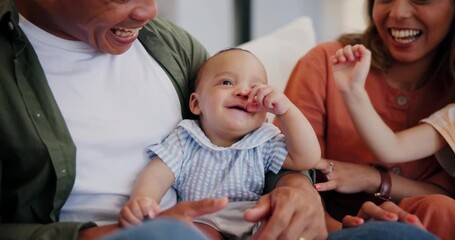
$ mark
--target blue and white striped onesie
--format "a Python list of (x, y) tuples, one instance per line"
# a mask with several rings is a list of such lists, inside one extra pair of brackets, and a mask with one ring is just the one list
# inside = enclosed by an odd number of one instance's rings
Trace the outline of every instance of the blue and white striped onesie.
[(174, 131), (160, 144), (155, 144), (148, 147), (148, 153), (151, 158), (157, 155), (164, 161), (174, 174), (175, 180), (173, 186), (176, 190), (178, 195), (178, 201), (192, 201), (204, 198), (215, 198), (227, 195), (230, 201), (254, 201), (258, 199), (263, 190), (266, 172), (270, 171), (277, 173), (280, 169), (287, 155), (287, 149), (285, 143), (284, 136), (277, 127), (270, 123), (265, 123), (259, 128), (253, 132), (248, 134), (238, 142), (229, 147), (219, 147), (211, 143), (205, 135), (196, 120), (182, 120)]

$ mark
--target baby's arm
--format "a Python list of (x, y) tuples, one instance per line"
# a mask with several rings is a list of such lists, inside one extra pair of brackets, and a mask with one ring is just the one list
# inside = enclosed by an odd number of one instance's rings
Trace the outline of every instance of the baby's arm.
[(174, 176), (172, 172), (164, 162), (158, 157), (154, 157), (142, 171), (134, 183), (133, 190), (129, 201), (123, 207), (119, 215), (119, 223), (125, 227), (142, 223), (145, 217), (154, 218), (160, 212), (159, 207), (159, 202), (166, 192), (172, 185), (174, 181)]
[(422, 124), (395, 134), (383, 121), (379, 115), (375, 110), (364, 87), (366, 78), (370, 67), (371, 56), (371, 52), (362, 45), (356, 45), (352, 46), (348, 45), (336, 52), (336, 55), (331, 57), (334, 78), (337, 86), (342, 96), (348, 111), (357, 130), (376, 157), (381, 161), (387, 163), (395, 163), (406, 162), (428, 156), (434, 153), (444, 145), (444, 141), (441, 135), (432, 127), (428, 124)]
[(286, 144), (288, 151), (288, 155), (283, 165), (284, 168), (292, 170), (306, 170), (314, 167), (321, 157), (321, 150), (315, 133), (309, 122), (299, 109), (287, 98), (285, 94), (268, 85), (262, 85), (254, 88), (250, 95), (249, 101), (251, 102), (255, 99), (260, 108), (264, 109), (268, 112), (275, 114), (285, 137)]

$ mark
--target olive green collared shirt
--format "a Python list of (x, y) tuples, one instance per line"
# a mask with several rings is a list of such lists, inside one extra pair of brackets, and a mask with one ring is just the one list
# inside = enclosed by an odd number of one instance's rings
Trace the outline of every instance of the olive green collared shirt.
[[(76, 149), (65, 122), (48, 85), (47, 80), (37, 57), (30, 43), (18, 25), (18, 14), (13, 1), (0, 0), (0, 199), (0, 239), (76, 239), (80, 229), (95, 226), (94, 223), (57, 222), (60, 211), (71, 191), (75, 180), (75, 163)], [(155, 58), (169, 76), (178, 94), (184, 119), (189, 117), (188, 101), (189, 95), (189, 86), (195, 78), (198, 69), (208, 56), (204, 47), (186, 32), (168, 21), (156, 19), (151, 21), (140, 31), (139, 39), (149, 54)], [(277, 179), (272, 177), (269, 186), (273, 186)]]

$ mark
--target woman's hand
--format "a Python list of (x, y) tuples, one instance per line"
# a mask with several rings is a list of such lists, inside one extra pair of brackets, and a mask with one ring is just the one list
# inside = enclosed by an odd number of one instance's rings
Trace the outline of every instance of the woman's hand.
[(391, 221), (395, 222), (397, 221), (407, 223), (415, 226), (422, 229), (425, 229), (423, 225), (416, 215), (411, 214), (405, 211), (398, 206), (394, 203), (390, 201), (387, 201), (379, 205), (377, 205), (372, 202), (365, 202), (362, 206), (357, 215), (358, 216), (353, 216), (349, 215), (345, 216), (342, 221), (343, 227), (354, 227), (359, 226), (363, 224), (367, 221), (377, 220), (384, 221)]
[(321, 159), (321, 161), (315, 168), (322, 171), (325, 175), (328, 181), (315, 184), (315, 188), (319, 191), (324, 191), (335, 190), (342, 193), (355, 193), (363, 191), (369, 193), (373, 193), (377, 191), (380, 185), (380, 176), (378, 170), (372, 167), (364, 165), (331, 160), (325, 159)]

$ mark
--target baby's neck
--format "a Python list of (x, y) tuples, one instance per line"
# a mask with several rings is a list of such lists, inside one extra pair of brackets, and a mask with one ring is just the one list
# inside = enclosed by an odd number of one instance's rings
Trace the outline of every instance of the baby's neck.
[(203, 127), (202, 124), (200, 126), (202, 130), (211, 143), (219, 147), (229, 147), (241, 140), (246, 134), (242, 133), (236, 133), (230, 132), (232, 133), (224, 132), (215, 132)]

